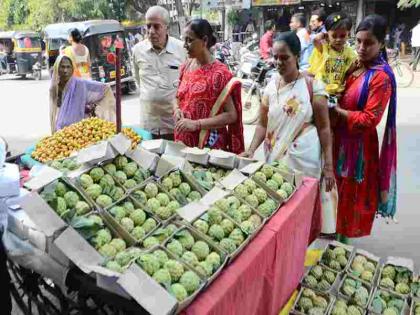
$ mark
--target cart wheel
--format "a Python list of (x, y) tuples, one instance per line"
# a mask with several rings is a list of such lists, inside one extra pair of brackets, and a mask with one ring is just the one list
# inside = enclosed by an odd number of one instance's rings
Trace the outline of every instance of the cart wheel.
[(11, 279), (11, 294), (19, 307), (24, 314), (38, 314), (42, 315), (59, 314), (69, 314), (69, 312), (66, 299), (59, 288), (50, 281), (43, 278), (39, 275), (33, 272), (23, 268), (8, 260), (8, 268)]

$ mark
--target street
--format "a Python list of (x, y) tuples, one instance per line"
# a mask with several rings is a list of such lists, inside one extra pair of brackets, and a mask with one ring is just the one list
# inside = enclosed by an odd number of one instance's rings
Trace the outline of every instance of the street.
[[(398, 212), (397, 216), (398, 224), (392, 223), (388, 224), (382, 219), (378, 219), (375, 224), (372, 236), (356, 240), (354, 244), (372, 252), (379, 256), (385, 257), (389, 255), (413, 258), (418, 266), (420, 262), (420, 230), (419, 226), (420, 218), (420, 212), (418, 206), (420, 199), (420, 106), (418, 106), (420, 86), (420, 74), (418, 71), (416, 79), (412, 87), (398, 90), (398, 98), (397, 127), (398, 137)], [(13, 153), (19, 153), (42, 137), (49, 134), (49, 114), (48, 95), (49, 81), (47, 73), (44, 73), (41, 82), (30, 79), (23, 80), (15, 77), (0, 77), (1, 112), (0, 121), (0, 135), (7, 140)], [(138, 124), (139, 108), (137, 95), (123, 96), (122, 113), (123, 125), (134, 125)], [(246, 126), (246, 144), (250, 143), (254, 128), (250, 126)], [(383, 134), (384, 118), (378, 128), (380, 136)]]

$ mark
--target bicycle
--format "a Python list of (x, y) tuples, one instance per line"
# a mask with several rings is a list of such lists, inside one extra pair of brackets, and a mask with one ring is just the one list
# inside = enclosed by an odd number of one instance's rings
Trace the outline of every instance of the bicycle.
[(399, 49), (387, 49), (388, 59), (389, 57), (389, 63), (394, 73), (397, 82), (397, 86), (402, 88), (409, 87), (413, 83), (414, 79), (414, 73), (412, 69), (409, 64), (402, 61), (399, 57)]

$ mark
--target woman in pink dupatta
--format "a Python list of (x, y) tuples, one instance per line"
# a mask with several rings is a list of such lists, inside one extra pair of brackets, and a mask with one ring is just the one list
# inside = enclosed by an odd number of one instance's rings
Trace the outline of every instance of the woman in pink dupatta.
[(55, 62), (50, 90), (50, 121), (52, 133), (74, 123), (91, 116), (96, 116), (102, 119), (110, 121), (115, 121), (115, 98), (111, 89), (107, 84), (93, 81), (84, 80), (73, 76), (75, 69), (73, 60), (67, 56), (60, 55)]
[(177, 96), (178, 103), (174, 110), (176, 125), (174, 134), (175, 141), (179, 141), (190, 147), (207, 147), (229, 151), (238, 154), (244, 151), (241, 98), (241, 84), (239, 80), (233, 78), (227, 67), (219, 61), (215, 61), (209, 49), (214, 45), (216, 41), (211, 27), (207, 20), (199, 19), (188, 23), (185, 30), (185, 46), (190, 58), (181, 68), (180, 83)]
[[(360, 67), (347, 80), (346, 89), (340, 101), (340, 106), (335, 108), (332, 113), (333, 119), (336, 123), (334, 130), (334, 156), (339, 197), (337, 224), (337, 231), (340, 241), (348, 243), (348, 238), (359, 237), (370, 235), (376, 213), (393, 219), (396, 211), (396, 183), (397, 149), (396, 126), (396, 84), (393, 72), (387, 61), (384, 51), (384, 44), (386, 25), (385, 19), (376, 15), (372, 15), (365, 18), (357, 28), (356, 35)], [(388, 106), (388, 112), (387, 121), (380, 155), (378, 135), (376, 128)]]

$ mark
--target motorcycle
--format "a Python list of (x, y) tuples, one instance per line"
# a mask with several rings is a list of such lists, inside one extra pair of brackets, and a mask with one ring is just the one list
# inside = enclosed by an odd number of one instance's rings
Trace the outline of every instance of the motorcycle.
[(232, 73), (236, 73), (237, 71), (238, 63), (235, 59), (235, 58), (233, 54), (231, 43), (230, 41), (226, 41), (222, 43), (217, 43), (215, 49), (215, 58), (221, 62), (227, 65), (227, 66)]

